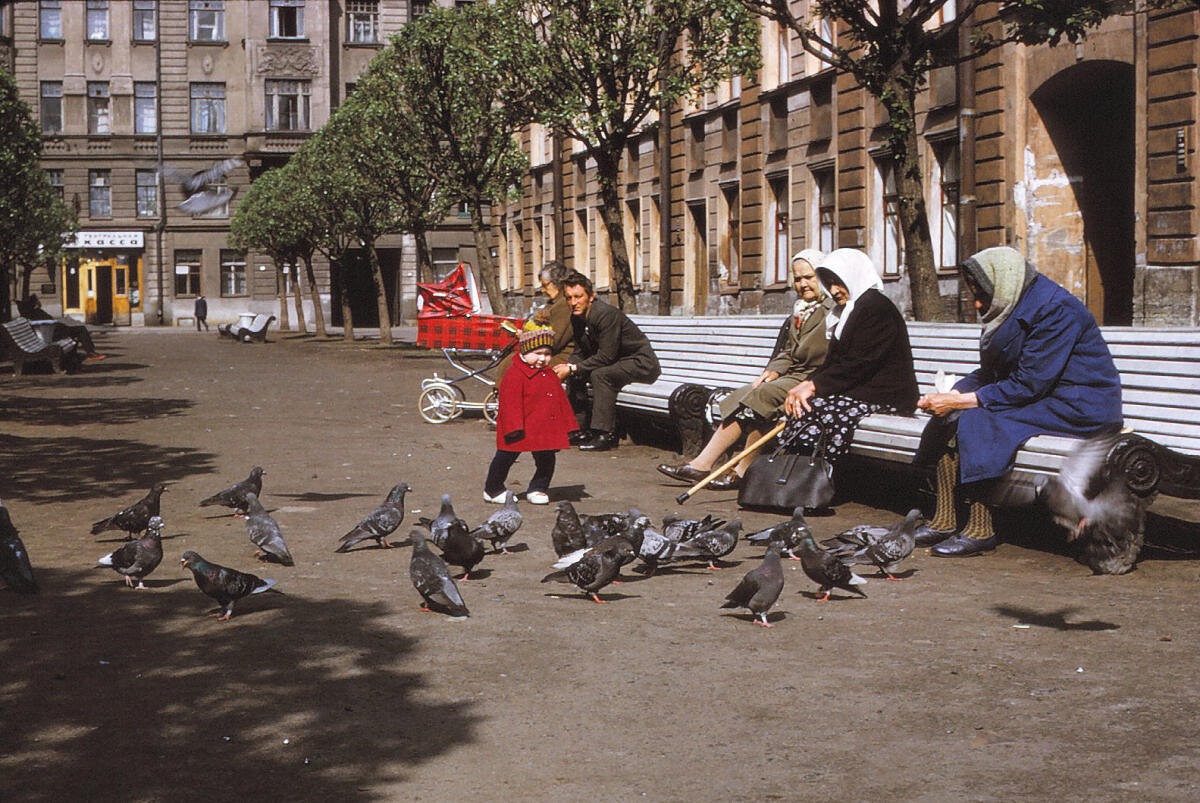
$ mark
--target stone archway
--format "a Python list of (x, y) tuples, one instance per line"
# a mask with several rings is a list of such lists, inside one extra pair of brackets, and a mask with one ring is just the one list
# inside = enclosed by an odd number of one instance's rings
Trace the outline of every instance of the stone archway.
[(1093, 60), (1081, 62), (1051, 76), (1029, 96), (1032, 107), (1025, 160), (1031, 194), (1026, 203), (1032, 260), (1039, 269), (1083, 299), (1098, 321), (1105, 325), (1130, 325), (1133, 314), (1135, 244), (1134, 214), (1135, 122), (1134, 67), (1122, 61)]

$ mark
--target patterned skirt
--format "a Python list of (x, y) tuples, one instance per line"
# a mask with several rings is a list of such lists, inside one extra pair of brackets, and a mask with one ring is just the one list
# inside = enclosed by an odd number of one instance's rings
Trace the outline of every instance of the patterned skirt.
[(779, 445), (791, 453), (812, 452), (823, 440), (823, 453), (831, 466), (849, 450), (855, 430), (860, 420), (867, 415), (878, 412), (896, 413), (896, 408), (889, 405), (869, 403), (846, 396), (833, 394), (826, 396), (813, 396), (809, 400), (812, 410), (798, 417), (789, 419), (788, 424), (778, 436)]

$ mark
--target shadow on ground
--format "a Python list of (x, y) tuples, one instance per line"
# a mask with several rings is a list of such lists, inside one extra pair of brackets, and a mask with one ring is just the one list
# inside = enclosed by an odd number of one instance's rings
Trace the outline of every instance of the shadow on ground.
[(84, 424), (125, 424), (148, 419), (179, 415), (194, 406), (194, 402), (188, 399), (136, 398), (48, 398), (36, 396), (0, 396), (0, 420), (18, 424), (40, 426), (74, 426)]
[[(99, 586), (82, 572), (51, 570), (39, 572), (42, 594), (23, 599), (6, 592), (0, 612), (0, 654), (4, 655), (5, 677), (0, 689), (0, 799), (36, 801), (123, 798), (145, 800), (346, 800), (363, 798), (365, 789), (405, 780), (406, 769), (475, 739), (471, 702), (428, 703), (418, 699), (426, 685), (421, 675), (404, 667), (415, 663), (416, 640), (396, 630), (395, 613), (383, 604), (339, 599), (316, 602), (289, 595), (262, 594), (241, 602), (233, 620), (222, 624), (202, 614), (213, 605), (190, 581), (151, 591), (129, 591), (116, 582)], [(71, 767), (110, 768), (108, 773), (71, 771)], [(169, 557), (158, 572), (172, 580)]]

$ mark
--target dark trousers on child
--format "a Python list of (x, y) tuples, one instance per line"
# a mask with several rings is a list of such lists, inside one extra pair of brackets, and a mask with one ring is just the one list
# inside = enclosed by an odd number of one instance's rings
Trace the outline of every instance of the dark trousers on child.
[[(490, 496), (497, 496), (504, 491), (508, 473), (522, 452), (497, 450), (490, 465), (484, 488), (485, 492)], [(528, 486), (528, 491), (547, 491), (555, 468), (556, 458), (556, 450), (532, 451), (535, 467), (535, 472)]]

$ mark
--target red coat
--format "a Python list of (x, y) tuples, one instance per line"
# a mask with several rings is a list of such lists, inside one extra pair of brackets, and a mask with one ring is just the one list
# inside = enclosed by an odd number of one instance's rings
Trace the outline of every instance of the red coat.
[[(499, 386), (499, 407), (497, 423), (497, 450), (522, 452), (569, 449), (568, 434), (578, 428), (574, 414), (560, 381), (550, 368), (536, 369), (516, 357), (509, 370), (505, 372)], [(524, 436), (512, 442), (506, 442), (505, 436), (523, 430)]]

